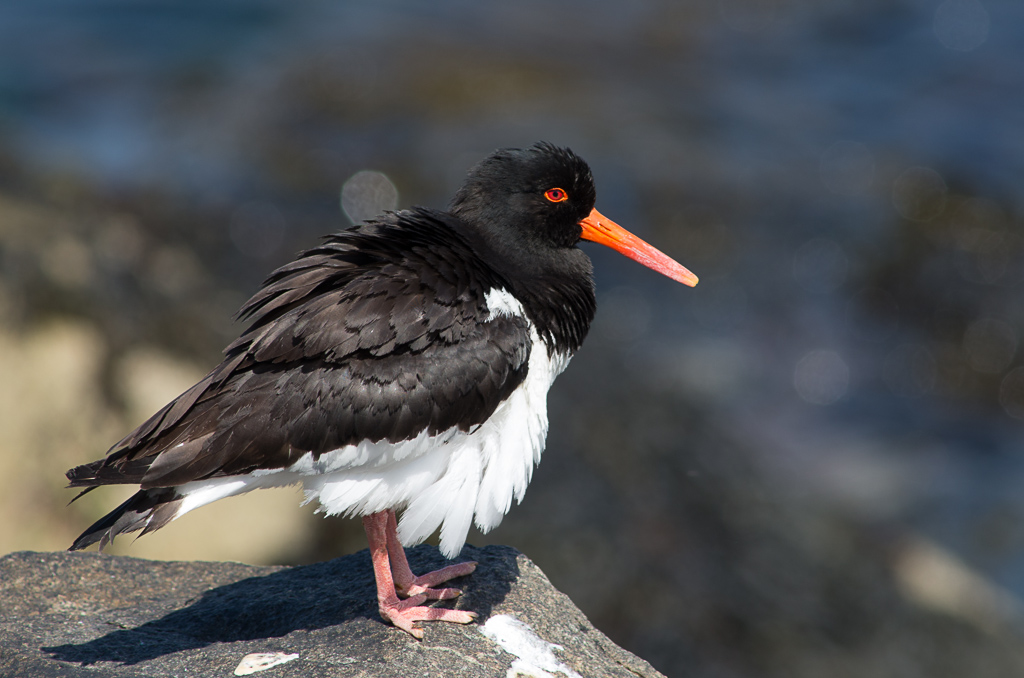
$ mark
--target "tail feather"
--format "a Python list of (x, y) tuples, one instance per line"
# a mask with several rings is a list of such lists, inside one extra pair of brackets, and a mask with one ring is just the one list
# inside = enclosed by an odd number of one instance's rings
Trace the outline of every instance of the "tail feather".
[(153, 461), (153, 457), (147, 457), (125, 461), (116, 464), (111, 461), (120, 461), (113, 457), (109, 457), (76, 467), (65, 472), (69, 482), (68, 487), (83, 487), (113, 484), (139, 484)]
[(77, 494), (68, 502), (68, 506), (69, 506), (76, 501), (86, 494), (96, 489), (97, 489), (98, 485), (95, 485), (87, 487)]
[(156, 488), (140, 491), (84, 531), (68, 549), (72, 551), (83, 549), (99, 541), (100, 551), (119, 534), (143, 530), (142, 535), (161, 528), (175, 518), (181, 506), (183, 496), (177, 493), (174, 488)]

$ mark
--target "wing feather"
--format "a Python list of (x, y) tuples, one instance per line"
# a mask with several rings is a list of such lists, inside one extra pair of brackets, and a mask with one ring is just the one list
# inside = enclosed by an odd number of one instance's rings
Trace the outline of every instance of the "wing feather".
[(484, 295), (490, 287), (507, 287), (501, 276), (481, 263), (464, 240), (435, 213), (419, 210), (389, 214), (383, 219), (328, 238), (325, 243), (275, 271), (239, 313), (251, 326), (227, 348), (225, 360), (202, 380), (113, 446), (106, 458), (68, 471), (72, 486), (86, 487), (114, 483), (139, 483), (145, 488), (168, 487), (199, 479), (245, 473), (257, 468), (285, 468), (307, 453), (319, 454), (364, 440), (400, 442), (427, 430), (434, 434), (456, 427), (466, 431), (486, 420), (526, 377), (531, 341), (527, 319), (502, 313), (491, 320)]

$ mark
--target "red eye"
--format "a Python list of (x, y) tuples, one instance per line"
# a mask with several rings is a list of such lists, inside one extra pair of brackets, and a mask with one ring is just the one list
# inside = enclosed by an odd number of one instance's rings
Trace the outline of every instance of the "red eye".
[(568, 199), (568, 195), (562, 188), (552, 188), (544, 192), (545, 197), (550, 201), (556, 203), (565, 201)]

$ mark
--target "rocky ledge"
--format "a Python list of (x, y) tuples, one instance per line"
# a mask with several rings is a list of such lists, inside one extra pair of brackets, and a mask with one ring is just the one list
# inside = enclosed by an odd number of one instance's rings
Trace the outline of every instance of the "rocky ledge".
[[(292, 567), (259, 567), (223, 562), (166, 562), (88, 553), (13, 553), (0, 559), (0, 675), (27, 678), (226, 676), (258, 673), (268, 678), (370, 676), (457, 676), (461, 678), (517, 676), (661, 676), (646, 662), (620, 648), (594, 628), (566, 596), (555, 589), (537, 566), (512, 548), (495, 546), (479, 549), (467, 546), (461, 558), (479, 561), (477, 572), (456, 582), (465, 592), (456, 605), (479, 612), (479, 622), (465, 626), (439, 623), (425, 624), (426, 636), (421, 642), (383, 623), (378, 616), (368, 551), (312, 565)], [(436, 569), (446, 563), (433, 546), (410, 548), (408, 556), (415, 572)]]

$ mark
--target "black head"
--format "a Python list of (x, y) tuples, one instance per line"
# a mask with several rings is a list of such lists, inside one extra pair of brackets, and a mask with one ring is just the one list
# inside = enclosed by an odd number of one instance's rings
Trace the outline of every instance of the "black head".
[(587, 164), (570, 150), (541, 141), (528, 149), (500, 149), (471, 169), (465, 183), (456, 194), (449, 210), (464, 221), (504, 240), (511, 236), (525, 249), (540, 247), (568, 248), (578, 244), (582, 234), (580, 222), (590, 214), (596, 201), (596, 193), (591, 172)]
[(571, 151), (542, 142), (527, 149), (503, 149), (497, 151), (470, 170), (466, 181), (453, 198), (449, 211), (458, 219), (454, 225), (499, 273), (506, 275), (510, 291), (521, 301), (551, 351), (574, 351), (581, 344), (594, 314), (595, 304), (591, 261), (576, 245), (582, 240), (600, 243), (680, 282), (693, 286), (698, 280), (691, 272), (595, 210), (596, 192), (589, 166)]

